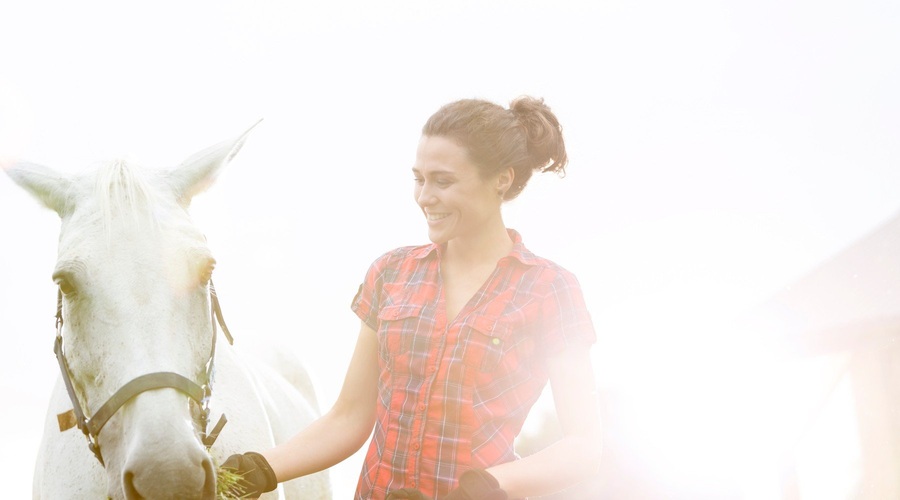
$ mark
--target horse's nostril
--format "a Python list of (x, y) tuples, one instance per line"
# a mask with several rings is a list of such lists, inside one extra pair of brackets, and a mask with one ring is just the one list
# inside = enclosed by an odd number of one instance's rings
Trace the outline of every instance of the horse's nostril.
[(143, 500), (144, 497), (140, 495), (137, 491), (134, 486), (134, 476), (133, 472), (126, 472), (123, 477), (123, 487), (126, 500)]
[(204, 459), (202, 464), (205, 472), (205, 481), (202, 495), (203, 500), (215, 500), (217, 497), (216, 472), (215, 468), (213, 466), (213, 461), (209, 458)]
[[(166, 471), (153, 468), (144, 468), (144, 473), (137, 469), (130, 469), (125, 471), (122, 476), (122, 488), (125, 500), (141, 500), (150, 499), (173, 500), (217, 500), (215, 468), (211, 459), (207, 456), (185, 468), (173, 469)], [(202, 468), (202, 476), (200, 470), (197, 465)]]

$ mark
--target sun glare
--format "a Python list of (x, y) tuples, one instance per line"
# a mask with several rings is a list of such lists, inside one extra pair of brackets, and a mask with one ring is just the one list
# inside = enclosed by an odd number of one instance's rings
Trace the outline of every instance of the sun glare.
[(34, 119), (33, 112), (24, 94), (11, 82), (0, 79), (0, 167), (22, 156), (22, 154), (30, 148), (34, 137)]

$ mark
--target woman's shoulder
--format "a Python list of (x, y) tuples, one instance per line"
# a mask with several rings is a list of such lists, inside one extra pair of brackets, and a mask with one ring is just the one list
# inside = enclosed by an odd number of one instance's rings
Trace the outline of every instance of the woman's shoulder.
[(372, 262), (372, 267), (384, 268), (385, 267), (395, 267), (400, 264), (412, 260), (418, 260), (426, 257), (436, 250), (435, 245), (431, 244), (413, 245), (397, 247), (383, 253)]
[(532, 271), (538, 280), (545, 283), (552, 288), (563, 287), (580, 287), (579, 281), (574, 273), (565, 267), (550, 259), (534, 255), (530, 262)]
[(565, 280), (571, 279), (575, 279), (575, 275), (569, 270), (555, 261), (548, 258), (537, 255), (526, 247), (522, 242), (521, 238), (517, 233), (514, 239), (515, 244), (511, 256), (522, 264), (531, 268), (535, 272), (541, 275), (546, 276), (560, 277)]
[(555, 261), (548, 258), (539, 256), (525, 249), (514, 257), (526, 268), (521, 279), (529, 281), (536, 291), (541, 290), (548, 296), (580, 290), (581, 285), (575, 273)]

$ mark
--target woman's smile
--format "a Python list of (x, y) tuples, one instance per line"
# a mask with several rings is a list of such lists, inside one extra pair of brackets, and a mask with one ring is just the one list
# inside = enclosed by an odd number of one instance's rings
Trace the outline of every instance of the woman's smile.
[(442, 213), (426, 213), (426, 218), (429, 223), (436, 223), (441, 221), (445, 219), (452, 214), (444, 212)]

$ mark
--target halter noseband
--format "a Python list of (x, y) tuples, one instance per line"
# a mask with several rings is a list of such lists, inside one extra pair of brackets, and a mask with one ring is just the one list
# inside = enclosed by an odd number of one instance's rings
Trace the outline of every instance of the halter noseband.
[(209, 285), (213, 335), (210, 355), (206, 365), (206, 381), (202, 386), (179, 374), (172, 372), (158, 372), (141, 375), (122, 386), (92, 416), (87, 417), (80, 403), (74, 388), (67, 359), (64, 354), (62, 332), (63, 321), (62, 308), (62, 293), (58, 290), (56, 318), (57, 333), (54, 344), (54, 350), (59, 364), (61, 375), (73, 409), (57, 415), (60, 431), (64, 431), (76, 426), (86, 435), (89, 449), (103, 466), (104, 464), (99, 445), (99, 434), (105, 424), (123, 405), (136, 396), (147, 391), (164, 388), (173, 388), (188, 396), (200, 406), (200, 414), (201, 442), (209, 449), (214, 443), (227, 421), (224, 413), (211, 431), (207, 432), (210, 410), (208, 405), (211, 394), (218, 323), (230, 344), (233, 344), (233, 338), (224, 322), (214, 285), (211, 280)]

